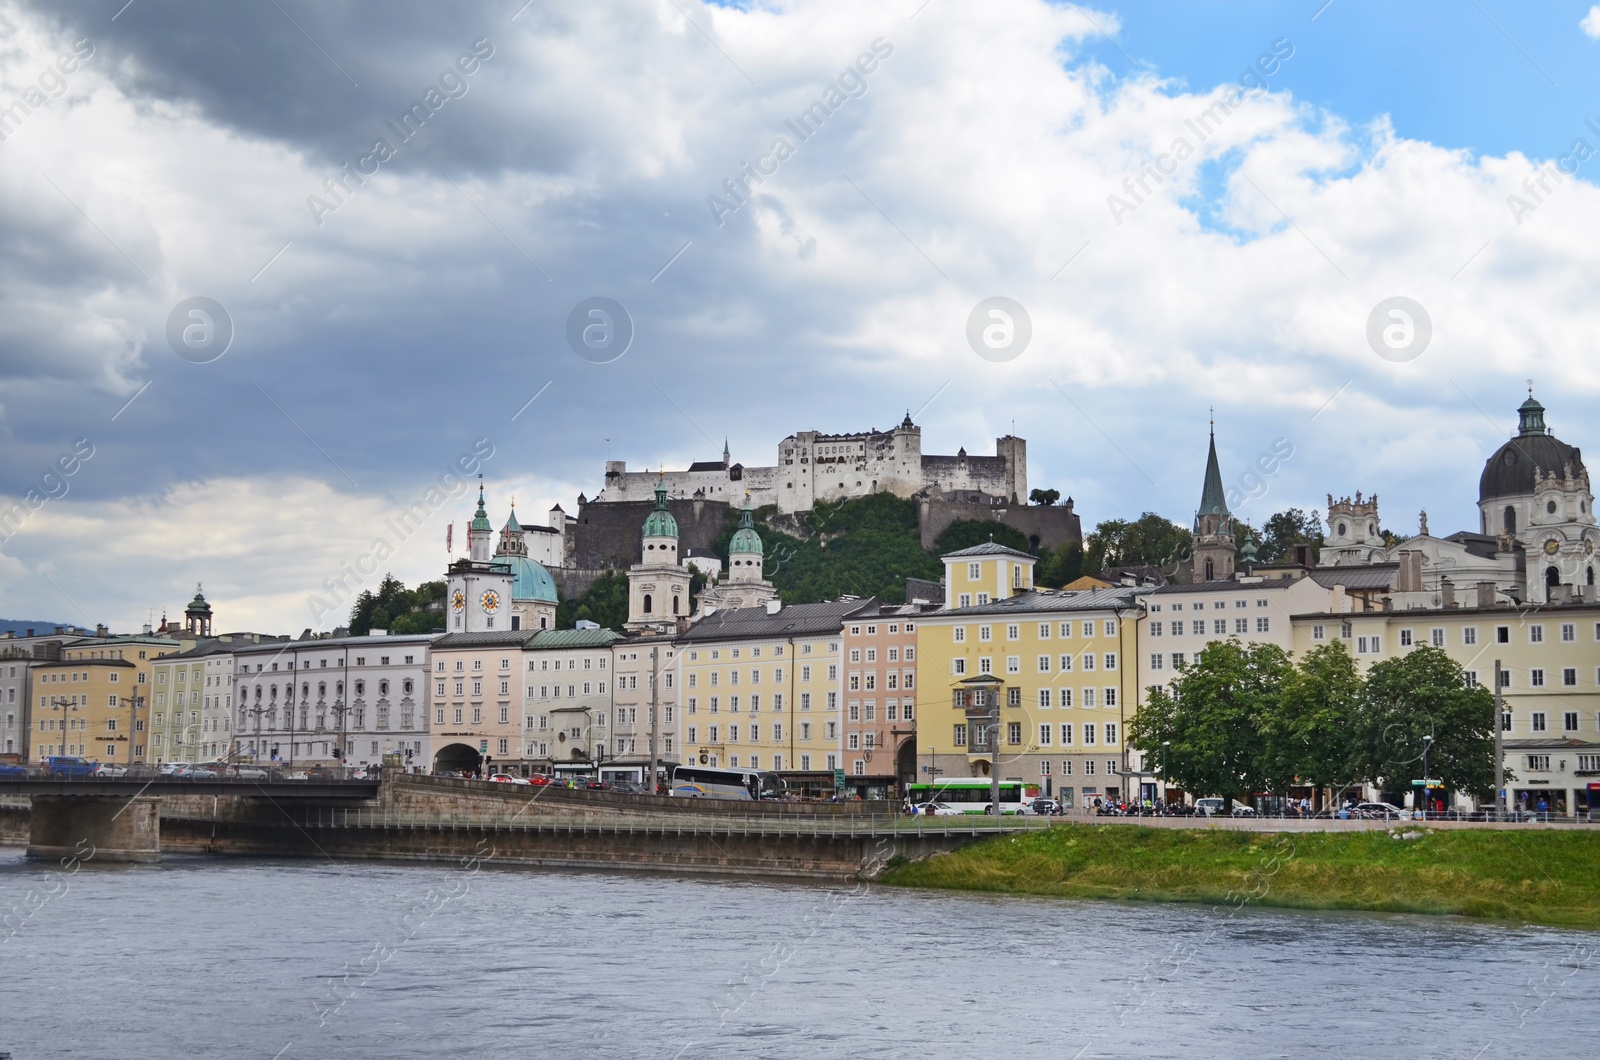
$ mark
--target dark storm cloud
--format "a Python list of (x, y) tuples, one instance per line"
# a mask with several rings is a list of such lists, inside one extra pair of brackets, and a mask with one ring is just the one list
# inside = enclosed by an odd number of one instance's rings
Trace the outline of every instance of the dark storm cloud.
[(561, 102), (571, 88), (547, 80), (538, 69), (518, 68), (507, 44), (522, 36), (554, 41), (573, 33), (573, 25), (532, 5), (511, 21), (519, 5), (496, 3), (367, 3), (254, 0), (247, 3), (176, 3), (136, 0), (111, 21), (125, 0), (87, 0), (63, 5), (36, 0), (26, 5), (36, 17), (54, 22), (64, 37), (88, 37), (101, 45), (110, 76), (130, 97), (195, 104), (212, 121), (252, 136), (281, 141), (325, 162), (342, 163), (365, 151), (388, 118), (397, 120), (433, 86), (448, 94), (442, 76), (459, 76), (455, 61), (481, 39), (496, 47), (496, 56), (466, 81), (475, 112), (472, 120), (437, 121), (409, 152), (428, 168), (443, 167), (455, 172), (509, 168), (560, 172), (581, 143), (581, 132)]

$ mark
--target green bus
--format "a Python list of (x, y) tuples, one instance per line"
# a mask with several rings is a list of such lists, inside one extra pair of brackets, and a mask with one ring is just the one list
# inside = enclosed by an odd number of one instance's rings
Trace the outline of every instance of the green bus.
[[(913, 805), (919, 807), (930, 801), (945, 803), (953, 809), (966, 814), (991, 814), (992, 781), (982, 778), (942, 778), (930, 783), (914, 783), (907, 786), (907, 794)], [(1041, 794), (1039, 784), (1012, 780), (1002, 780), (999, 784), (1000, 813), (1005, 814), (1019, 814), (1024, 812), (1024, 807)]]

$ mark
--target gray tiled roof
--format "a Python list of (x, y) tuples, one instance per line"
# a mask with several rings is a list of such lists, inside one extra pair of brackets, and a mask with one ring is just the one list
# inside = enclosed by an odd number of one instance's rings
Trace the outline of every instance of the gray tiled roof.
[(990, 541), (964, 549), (944, 554), (941, 558), (1005, 555), (1018, 557), (1031, 560), (1037, 558), (1029, 554), (992, 541)]
[(676, 638), (679, 643), (742, 638), (749, 639), (821, 634), (838, 631), (846, 617), (877, 606), (877, 600), (870, 599), (787, 605), (771, 615), (763, 606), (720, 610), (696, 621), (687, 631)]
[(1116, 587), (1066, 592), (1057, 590), (1031, 591), (1021, 592), (1006, 599), (967, 607), (943, 608), (929, 613), (930, 617), (1001, 615), (1049, 612), (1047, 613), (1113, 609), (1133, 607), (1136, 597), (1158, 591), (1148, 587)]
[(1311, 569), (1309, 576), (1325, 588), (1340, 584), (1348, 589), (1388, 589), (1392, 587), (1399, 569), (1399, 563), (1389, 564), (1380, 564), (1324, 567)]

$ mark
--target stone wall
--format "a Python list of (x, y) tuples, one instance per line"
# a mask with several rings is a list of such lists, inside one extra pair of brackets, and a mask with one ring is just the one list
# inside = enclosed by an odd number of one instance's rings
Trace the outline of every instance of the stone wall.
[[(568, 529), (565, 567), (590, 570), (625, 569), (640, 561), (643, 552), (642, 525), (655, 504), (651, 501), (603, 502), (590, 501), (580, 504), (576, 520)], [(679, 556), (685, 555), (692, 548), (710, 549), (725, 526), (729, 505), (720, 501), (698, 500), (668, 500), (668, 509), (677, 521), (679, 530)]]
[(932, 549), (941, 533), (953, 523), (962, 520), (984, 521), (991, 520), (1016, 529), (1027, 537), (1032, 548), (1053, 548), (1066, 543), (1082, 544), (1081, 522), (1070, 504), (1054, 505), (997, 504), (983, 501), (953, 500), (926, 498), (919, 503), (919, 524), (920, 542), (925, 549)]

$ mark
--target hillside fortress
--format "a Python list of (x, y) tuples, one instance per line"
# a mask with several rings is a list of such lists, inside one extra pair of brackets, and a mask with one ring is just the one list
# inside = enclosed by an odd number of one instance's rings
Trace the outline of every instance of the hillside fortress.
[(732, 461), (726, 443), (720, 460), (694, 462), (685, 471), (628, 471), (624, 461), (607, 461), (603, 491), (587, 503), (651, 502), (659, 480), (665, 485), (669, 499), (704, 500), (739, 506), (747, 493), (754, 508), (773, 504), (779, 513), (809, 512), (820, 502), (828, 503), (885, 492), (907, 499), (917, 496), (1008, 504), (1027, 503), (1026, 440), (1010, 435), (997, 439), (995, 456), (971, 456), (962, 447), (955, 456), (923, 455), (920, 429), (908, 414), (893, 430), (835, 434), (802, 430), (780, 441), (775, 466), (749, 467)]

